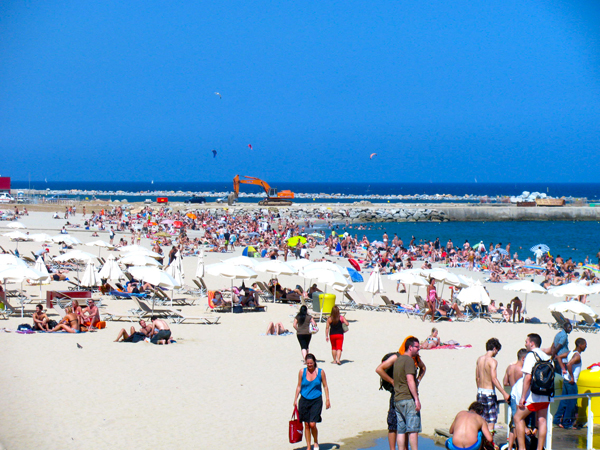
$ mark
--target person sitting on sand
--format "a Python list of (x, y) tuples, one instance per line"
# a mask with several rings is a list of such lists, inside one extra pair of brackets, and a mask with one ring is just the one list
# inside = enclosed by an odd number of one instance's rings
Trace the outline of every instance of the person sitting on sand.
[(157, 317), (158, 316), (151, 316), (152, 326), (150, 334), (152, 336), (151, 341), (153, 344), (162, 345), (166, 345), (170, 343), (171, 331), (169, 326), (166, 321)]
[(125, 329), (121, 329), (116, 340), (113, 342), (119, 342), (119, 341), (136, 343), (142, 341), (149, 336), (152, 330), (152, 326), (148, 324), (142, 319), (139, 322), (140, 327), (140, 331), (135, 331), (135, 327), (131, 326), (129, 335)]
[(33, 325), (33, 330), (40, 331), (49, 331), (48, 324), (48, 319), (47, 315), (43, 311), (43, 305), (41, 304), (36, 305), (36, 310), (32, 316), (34, 324)]
[(99, 310), (95, 303), (92, 299), (88, 299), (87, 304), (88, 305), (82, 312), (81, 319), (81, 324), (87, 327), (95, 327), (100, 320), (100, 315)]
[(449, 430), (452, 435), (445, 443), (446, 448), (450, 450), (474, 450), (482, 448), (484, 437), (489, 443), (493, 442), (493, 438), (483, 417), (484, 407), (480, 402), (473, 402), (469, 407), (468, 411), (462, 411), (457, 414)]
[(438, 333), (439, 333), (437, 328), (432, 328), (431, 334), (430, 336), (426, 338), (426, 340), (421, 343), (421, 349), (432, 349), (442, 345), (441, 339), (438, 337)]
[(272, 322), (271, 321), (266, 331), (266, 335), (275, 335), (277, 336), (289, 333), (291, 332), (285, 328), (281, 322), (280, 322), (276, 324)]
[(73, 313), (72, 307), (67, 307), (65, 310), (66, 314), (64, 318), (60, 321), (56, 327), (51, 330), (48, 330), (48, 332), (54, 332), (63, 330), (69, 333), (80, 333), (80, 326), (79, 321), (77, 315)]

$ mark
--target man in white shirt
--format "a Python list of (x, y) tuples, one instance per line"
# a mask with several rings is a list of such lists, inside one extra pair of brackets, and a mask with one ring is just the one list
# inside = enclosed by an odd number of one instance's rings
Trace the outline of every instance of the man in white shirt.
[(539, 395), (531, 392), (532, 376), (533, 368), (538, 360), (534, 354), (535, 353), (541, 361), (549, 361), (551, 357), (540, 349), (542, 340), (538, 334), (532, 333), (527, 336), (525, 343), (525, 347), (529, 352), (525, 358), (522, 370), (523, 374), (522, 383), (522, 393), (517, 405), (517, 411), (514, 417), (518, 446), (519, 449), (525, 449), (525, 429), (526, 431), (525, 419), (534, 411), (537, 415), (538, 443), (537, 449), (542, 450), (545, 445), (547, 429), (547, 412), (550, 400), (549, 396)]

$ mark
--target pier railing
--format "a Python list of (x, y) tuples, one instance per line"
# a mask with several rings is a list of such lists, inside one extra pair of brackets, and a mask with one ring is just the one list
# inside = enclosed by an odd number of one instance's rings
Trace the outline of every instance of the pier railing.
[[(583, 393), (585, 394), (562, 395), (551, 398), (551, 402), (573, 399), (586, 398), (588, 399), (587, 412), (587, 450), (593, 450), (594, 417), (592, 409), (592, 403), (591, 399), (594, 397), (600, 397), (600, 393)], [(548, 407), (547, 418), (546, 450), (552, 450), (553, 422), (553, 415), (550, 407)], [(506, 423), (510, 424), (510, 404), (506, 404), (505, 410), (506, 418)], [(511, 428), (507, 426), (507, 438)], [(503, 401), (499, 401), (499, 403), (504, 403)]]

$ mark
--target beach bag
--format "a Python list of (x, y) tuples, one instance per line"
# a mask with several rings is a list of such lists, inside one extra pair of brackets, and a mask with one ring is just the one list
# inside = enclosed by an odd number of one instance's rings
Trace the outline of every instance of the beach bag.
[[(379, 390), (386, 390), (392, 393), (394, 393), (394, 386), (388, 382), (380, 378), (380, 386)], [(382, 363), (383, 362), (390, 358), (391, 356), (398, 355), (398, 353), (396, 352), (386, 354), (382, 359)], [(393, 364), (391, 367), (387, 369), (386, 373), (393, 379)]]
[(32, 331), (32, 326), (29, 324), (20, 324), (17, 328), (18, 331)]
[(348, 332), (349, 328), (349, 326), (347, 324), (343, 323), (342, 324), (342, 328), (344, 333)]
[(233, 308), (232, 312), (235, 313), (243, 313), (243, 307), (240, 305), (234, 305)]
[(58, 322), (54, 320), (50, 320), (47, 322), (48, 328), (54, 329), (58, 324)]
[(302, 441), (303, 437), (303, 427), (302, 423), (299, 419), (299, 414), (298, 409), (299, 408), (295, 407), (291, 419), (289, 422), (289, 442), (292, 444), (297, 443)]
[(315, 334), (319, 332), (319, 329), (317, 325), (315, 325), (311, 322), (309, 325), (309, 330), (311, 334)]
[(553, 397), (554, 395), (554, 366), (552, 360), (544, 361), (534, 352), (532, 352), (536, 358), (536, 362), (533, 367), (531, 375), (531, 390), (534, 394)]

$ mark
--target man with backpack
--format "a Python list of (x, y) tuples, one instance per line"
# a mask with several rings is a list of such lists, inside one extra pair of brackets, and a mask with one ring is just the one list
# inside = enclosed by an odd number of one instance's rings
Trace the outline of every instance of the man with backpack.
[(538, 334), (532, 333), (527, 336), (525, 346), (529, 353), (525, 358), (523, 365), (522, 393), (518, 405), (517, 411), (514, 417), (518, 446), (520, 450), (525, 450), (525, 419), (534, 411), (537, 415), (538, 443), (537, 449), (542, 450), (545, 445), (547, 429), (546, 417), (550, 399), (554, 391), (554, 368), (550, 356), (540, 349), (542, 340)]

